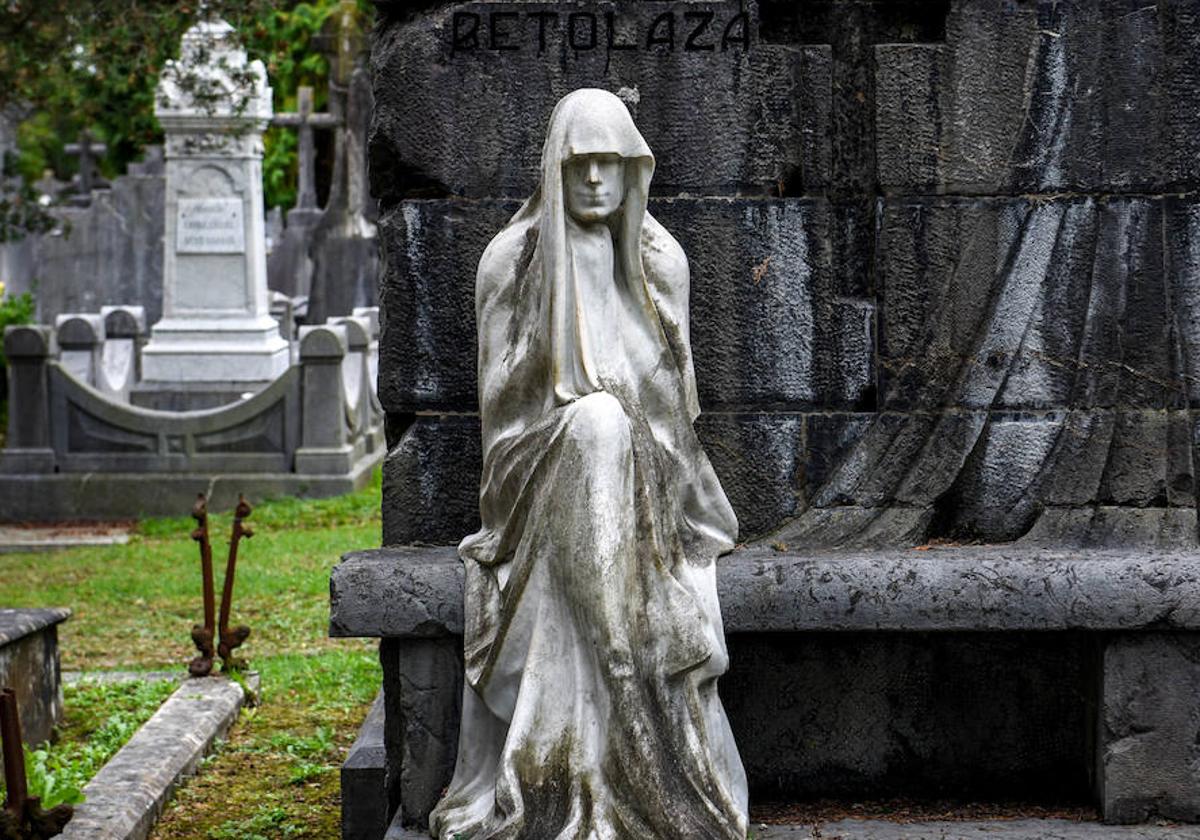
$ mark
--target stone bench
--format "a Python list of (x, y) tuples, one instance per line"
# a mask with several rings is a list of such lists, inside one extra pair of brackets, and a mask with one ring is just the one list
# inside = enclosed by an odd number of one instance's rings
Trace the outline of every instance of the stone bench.
[[(720, 687), (750, 778), (753, 797), (936, 795), (1094, 802), (1106, 821), (1200, 820), (1200, 558), (1182, 553), (1036, 549), (1009, 545), (863, 552), (797, 552), (744, 548), (718, 561), (718, 581), (732, 664)], [(462, 686), (462, 567), (451, 547), (399, 547), (347, 554), (331, 575), (331, 634), (336, 637), (380, 637), (384, 673), (386, 784), (389, 805), (408, 825), (422, 826), (454, 768)]]

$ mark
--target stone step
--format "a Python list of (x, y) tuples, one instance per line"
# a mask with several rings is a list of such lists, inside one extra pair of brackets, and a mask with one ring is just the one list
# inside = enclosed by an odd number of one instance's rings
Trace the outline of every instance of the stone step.
[[(754, 827), (749, 835), (752, 840), (1200, 840), (1200, 826), (1112, 826), (1094, 822), (1077, 822), (1049, 819), (900, 823), (878, 820), (847, 820), (800, 826), (775, 825)], [(429, 833), (408, 829), (393, 823), (383, 840), (429, 840)]]

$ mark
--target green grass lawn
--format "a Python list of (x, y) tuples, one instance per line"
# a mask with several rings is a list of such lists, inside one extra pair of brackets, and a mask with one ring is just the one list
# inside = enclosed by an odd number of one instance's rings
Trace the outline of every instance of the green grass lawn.
[[(253, 633), (239, 651), (261, 675), (262, 703), (244, 714), (225, 745), (208, 761), (200, 775), (186, 783), (166, 812), (152, 837), (222, 840), (252, 840), (272, 838), (338, 838), (340, 813), (337, 769), (381, 682), (375, 644), (367, 640), (330, 640), (327, 636), (329, 571), (343, 552), (380, 544), (380, 475), (377, 469), (371, 486), (358, 493), (324, 501), (277, 500), (259, 504), (248, 521), (257, 533), (240, 547), (231, 622), (250, 625)], [(194, 521), (187, 517), (142, 522), (128, 545), (50, 553), (0, 555), (0, 604), (7, 606), (67, 606), (75, 613), (60, 629), (60, 648), (64, 670), (184, 669), (195, 652), (189, 637), (191, 625), (202, 619), (199, 551), (190, 536)], [(231, 522), (230, 514), (212, 514), (209, 522), (219, 598)], [(86, 717), (68, 693), (67, 736), (74, 716)]]

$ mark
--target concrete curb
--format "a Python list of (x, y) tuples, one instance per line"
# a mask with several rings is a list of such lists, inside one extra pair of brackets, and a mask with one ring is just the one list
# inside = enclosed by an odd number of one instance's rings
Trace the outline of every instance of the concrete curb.
[(229, 730), (247, 698), (241, 686), (223, 677), (188, 679), (168, 698), (154, 715), (98, 773), (84, 789), (87, 800), (77, 808), (74, 816), (60, 836), (62, 840), (144, 840), (149, 834), (174, 789), (183, 777), (194, 773), (201, 759)]

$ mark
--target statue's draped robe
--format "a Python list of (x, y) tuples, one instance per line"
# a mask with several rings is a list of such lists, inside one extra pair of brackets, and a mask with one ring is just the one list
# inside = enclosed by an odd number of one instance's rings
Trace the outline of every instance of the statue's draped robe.
[[(431, 817), (432, 832), (440, 838), (680, 838), (745, 838), (747, 824), (746, 779), (715, 685), (728, 663), (715, 585), (714, 558), (733, 547), (737, 521), (691, 425), (699, 413), (688, 334), (688, 266), (680, 245), (645, 210), (653, 159), (621, 101), (602, 91), (582, 90), (565, 97), (555, 110), (543, 152), (541, 187), (485, 250), (477, 275), (480, 399), (484, 457), (480, 503), (482, 528), (459, 546), (466, 567), (465, 688), (459, 754), (453, 782)], [(625, 159), (625, 199), (612, 228), (612, 271), (588, 271), (576, 257), (584, 242), (564, 205), (562, 163), (574, 155), (613, 152)]]

